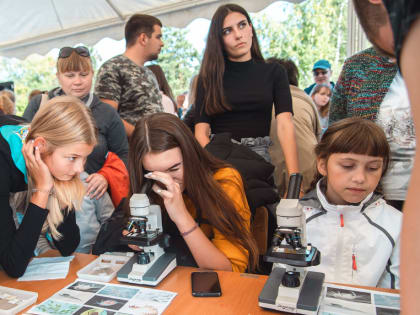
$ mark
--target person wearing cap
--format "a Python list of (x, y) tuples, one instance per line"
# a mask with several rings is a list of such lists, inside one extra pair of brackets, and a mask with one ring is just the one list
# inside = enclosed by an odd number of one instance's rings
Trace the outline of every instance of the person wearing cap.
[(315, 83), (314, 83), (303, 90), (307, 93), (305, 94), (311, 95), (314, 87), (317, 85), (324, 84), (330, 84), (331, 90), (333, 90), (335, 85), (334, 82), (330, 81), (331, 76), (332, 74), (331, 65), (327, 60), (323, 59), (316, 61), (312, 69)]

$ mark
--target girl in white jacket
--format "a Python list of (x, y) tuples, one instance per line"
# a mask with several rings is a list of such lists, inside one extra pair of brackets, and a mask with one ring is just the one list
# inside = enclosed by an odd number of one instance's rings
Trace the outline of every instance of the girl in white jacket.
[(371, 121), (358, 118), (348, 118), (331, 125), (327, 130), (316, 148), (318, 177), (314, 182), (317, 186), (300, 200), (307, 219), (307, 240), (321, 251), (321, 264), (308, 269), (325, 273), (326, 281), (378, 287), (399, 288), (399, 254), (402, 213), (386, 203), (376, 191), (379, 181), (386, 171), (389, 163), (389, 146), (384, 133), (381, 128)]

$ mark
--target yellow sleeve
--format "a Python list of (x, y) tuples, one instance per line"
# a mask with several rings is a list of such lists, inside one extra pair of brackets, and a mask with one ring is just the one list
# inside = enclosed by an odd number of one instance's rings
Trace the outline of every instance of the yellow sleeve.
[[(231, 168), (219, 169), (214, 175), (214, 179), (218, 181), (225, 192), (233, 202), (237, 210), (243, 219), (247, 229), (249, 232), (251, 214), (245, 194), (241, 177), (237, 171)], [(230, 261), (232, 265), (232, 270), (235, 272), (244, 272), (248, 265), (248, 252), (243, 248), (238, 245), (233, 243), (226, 239), (224, 235), (219, 232), (216, 228), (212, 228), (214, 236), (212, 242), (219, 250), (223, 252)]]

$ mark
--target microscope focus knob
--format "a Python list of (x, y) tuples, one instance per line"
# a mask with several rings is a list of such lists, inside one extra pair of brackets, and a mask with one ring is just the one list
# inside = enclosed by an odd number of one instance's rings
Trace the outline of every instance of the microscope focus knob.
[(140, 252), (138, 255), (138, 264), (141, 264), (142, 265), (150, 263), (150, 257), (148, 253), (144, 252)]
[(298, 287), (300, 286), (299, 273), (297, 272), (289, 271), (285, 273), (282, 279), (282, 284), (283, 286), (291, 288)]

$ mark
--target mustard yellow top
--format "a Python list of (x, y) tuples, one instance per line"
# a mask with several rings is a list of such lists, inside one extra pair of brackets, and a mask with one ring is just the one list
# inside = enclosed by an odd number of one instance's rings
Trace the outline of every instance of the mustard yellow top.
[[(217, 181), (225, 181), (223, 182), (219, 182), (222, 188), (233, 202), (237, 210), (245, 222), (247, 231), (250, 231), (250, 222), (251, 214), (243, 186), (242, 179), (238, 171), (232, 168), (224, 168), (217, 171), (214, 175), (214, 179)], [(230, 261), (234, 272), (245, 272), (248, 265), (248, 251), (243, 248), (239, 245), (227, 240), (223, 234), (215, 228), (208, 224), (204, 224), (200, 223), (200, 228), (212, 242)], [(191, 200), (184, 194), (183, 197), (186, 207), (194, 219), (197, 216), (196, 209)], [(206, 219), (204, 215), (203, 213), (203, 219)]]

